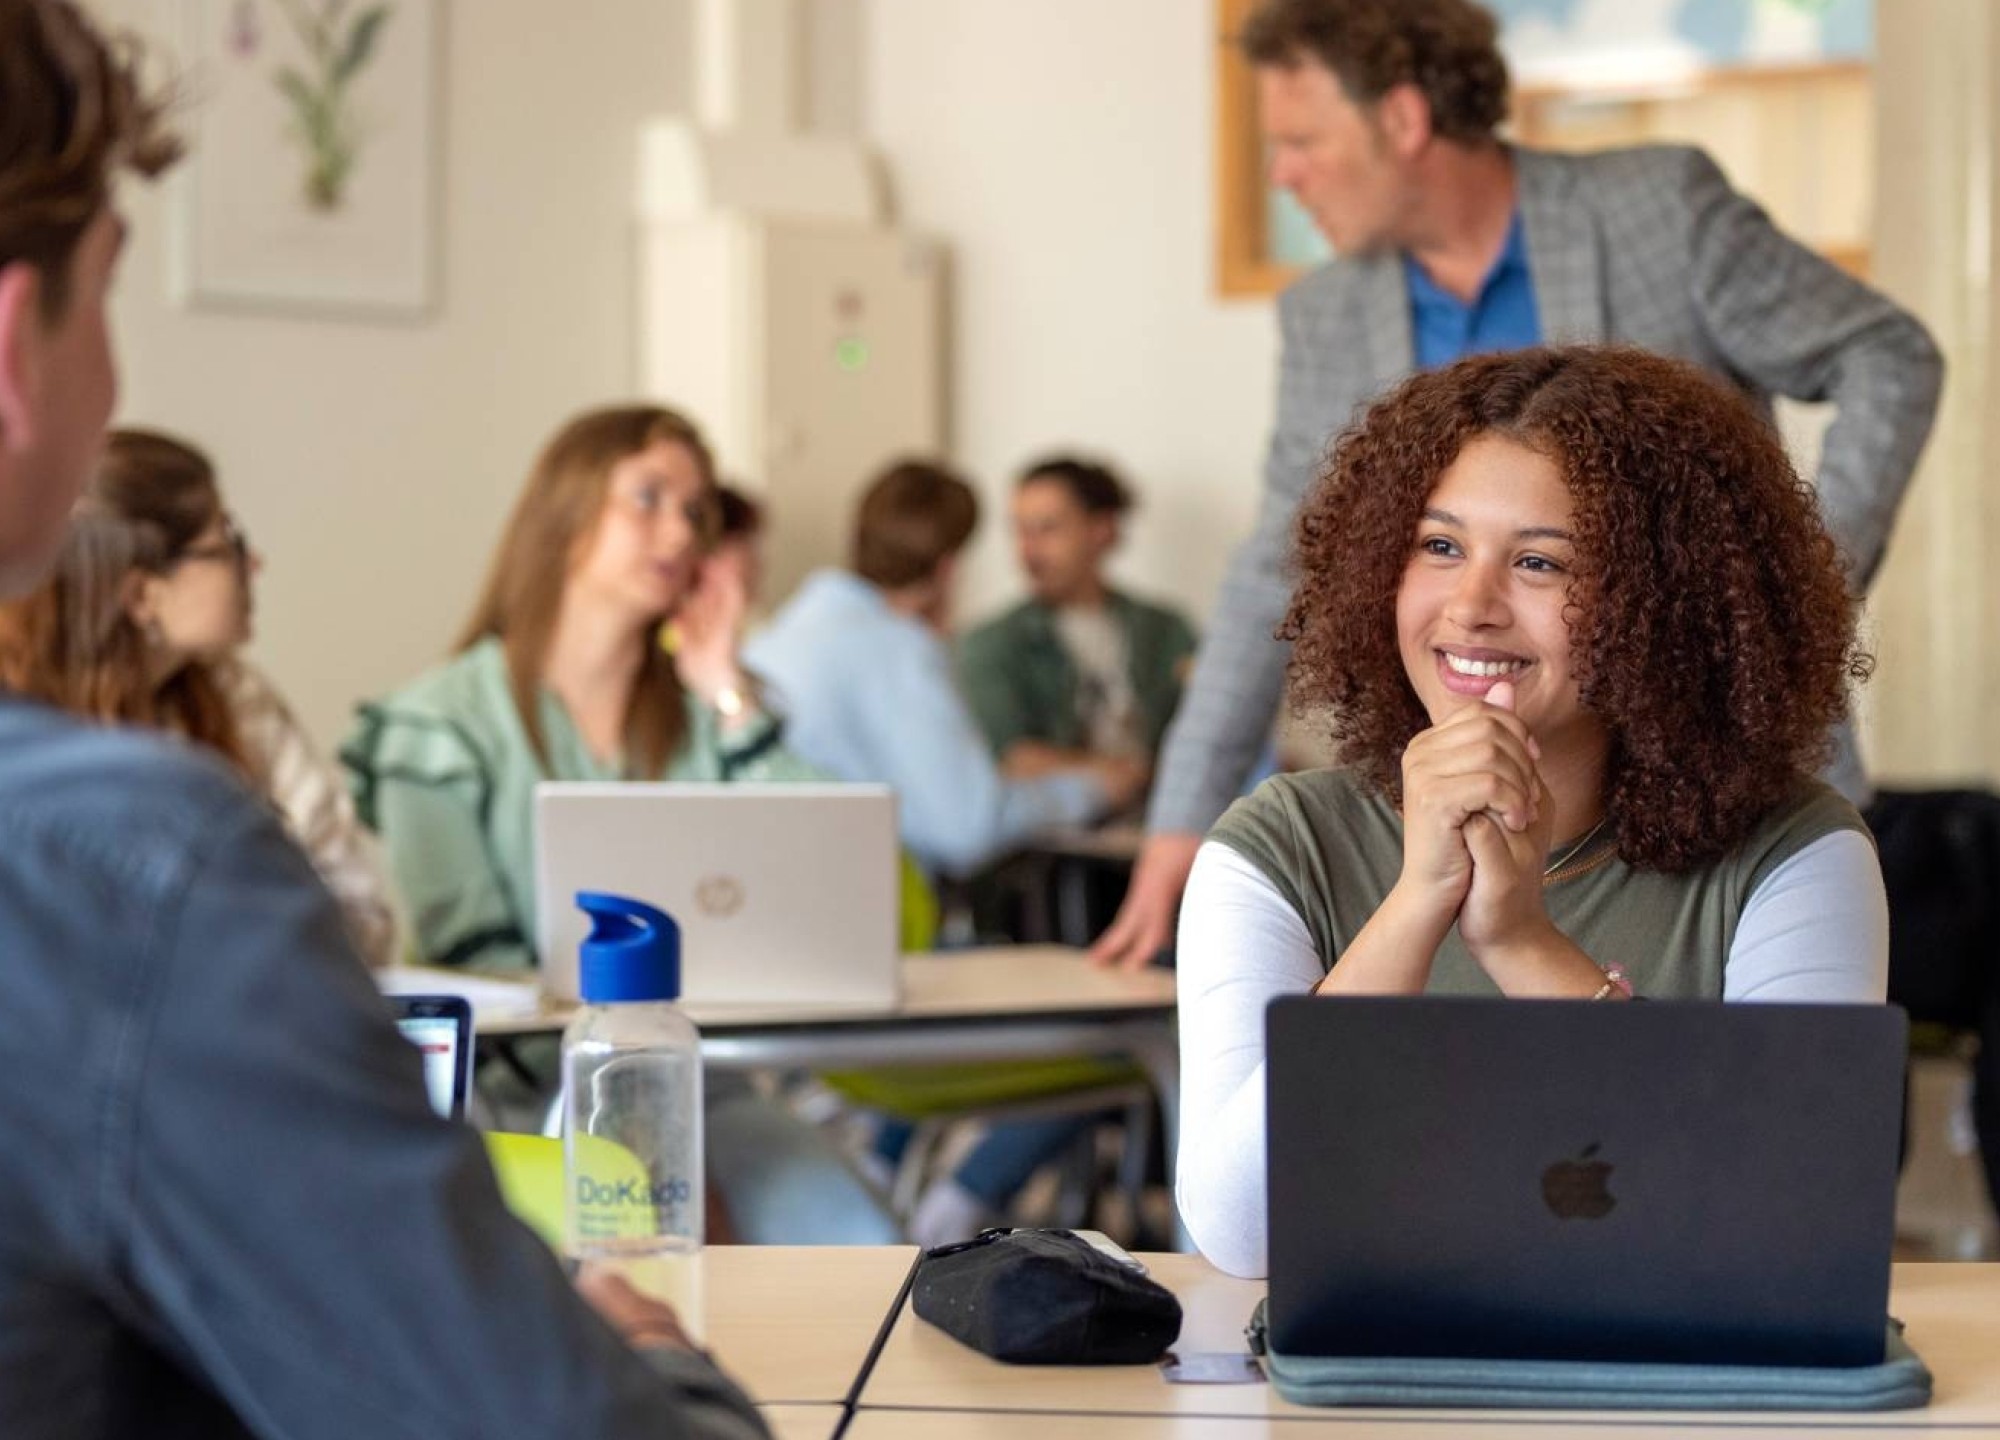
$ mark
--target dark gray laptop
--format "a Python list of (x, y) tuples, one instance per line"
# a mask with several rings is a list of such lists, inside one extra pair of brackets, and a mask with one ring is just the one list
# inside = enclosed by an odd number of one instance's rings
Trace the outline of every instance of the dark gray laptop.
[(1902, 1011), (1886, 1006), (1302, 998), (1274, 1001), (1267, 1019), (1270, 1342), (1280, 1354), (1564, 1359), (1860, 1366), (1883, 1360), (1907, 1028)]

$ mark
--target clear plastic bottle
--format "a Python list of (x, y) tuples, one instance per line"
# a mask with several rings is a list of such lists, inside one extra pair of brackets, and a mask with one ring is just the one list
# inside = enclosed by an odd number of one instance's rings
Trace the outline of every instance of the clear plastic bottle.
[(698, 1030), (674, 1003), (680, 992), (680, 934), (672, 917), (639, 901), (584, 891), (576, 902), (592, 919), (592, 930), (580, 949), (580, 984), (583, 1006), (563, 1036), (564, 1152), (568, 1247), (578, 1261), (614, 1267), (639, 1289), (673, 1305), (689, 1333), (699, 1340), (703, 1326), (700, 1254), (704, 1231), (702, 1072)]

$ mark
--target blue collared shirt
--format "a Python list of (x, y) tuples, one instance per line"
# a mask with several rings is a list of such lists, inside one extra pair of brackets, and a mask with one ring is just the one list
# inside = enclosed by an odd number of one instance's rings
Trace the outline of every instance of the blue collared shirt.
[(893, 610), (878, 588), (850, 572), (823, 569), (808, 577), (768, 627), (744, 648), (745, 664), (771, 685), (772, 697), (786, 718), (786, 743), (797, 756), (843, 781), (887, 783), (895, 788), (902, 841), (928, 871), (961, 875), (989, 862), (1036, 830), (1084, 823), (1105, 809), (1103, 785), (1085, 771), (1061, 771), (1029, 779), (1005, 779), (956, 684), (952, 657), (944, 640), (917, 619)]
[(1517, 208), (1510, 224), (1502, 250), (1469, 303), (1441, 287), (1406, 253), (1402, 259), (1411, 309), (1415, 357), (1420, 369), (1434, 368), (1477, 353), (1533, 346), (1541, 342), (1541, 329), (1528, 261), (1524, 224)]

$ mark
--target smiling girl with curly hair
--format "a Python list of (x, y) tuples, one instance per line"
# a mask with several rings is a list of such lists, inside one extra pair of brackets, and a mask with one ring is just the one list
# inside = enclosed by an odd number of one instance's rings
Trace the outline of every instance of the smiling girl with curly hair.
[(1186, 895), (1179, 948), (1184, 1097), (1179, 1200), (1191, 1235), (1221, 1268), (1250, 1275), (1265, 1268), (1263, 1009), (1277, 995), (1425, 993), (1616, 1000), (1631, 997), (1881, 1001), (1886, 975), (1886, 909), (1872, 842), (1853, 807), (1811, 776), (1854, 681), (1868, 674), (1837, 552), (1773, 431), (1736, 393), (1689, 365), (1626, 348), (1574, 347), (1479, 356), (1408, 380), (1345, 433), (1297, 524), (1297, 588), (1280, 637), (1292, 641), (1292, 705), (1330, 726), (1340, 766), (1276, 777), (1225, 815), (1203, 846)]

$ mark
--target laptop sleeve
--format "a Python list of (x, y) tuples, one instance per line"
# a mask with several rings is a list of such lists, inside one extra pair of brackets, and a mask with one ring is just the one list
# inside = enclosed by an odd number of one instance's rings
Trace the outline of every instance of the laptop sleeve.
[(1686, 1410), (1889, 1410), (1927, 1406), (1933, 1390), (1931, 1373), (1905, 1341), (1900, 1322), (1888, 1319), (1886, 1358), (1878, 1365), (1854, 1367), (1780, 1367), (1525, 1360), (1286, 1356), (1267, 1349), (1265, 1302), (1260, 1300), (1246, 1333), (1278, 1393), (1294, 1403), (1318, 1406), (1367, 1406)]

